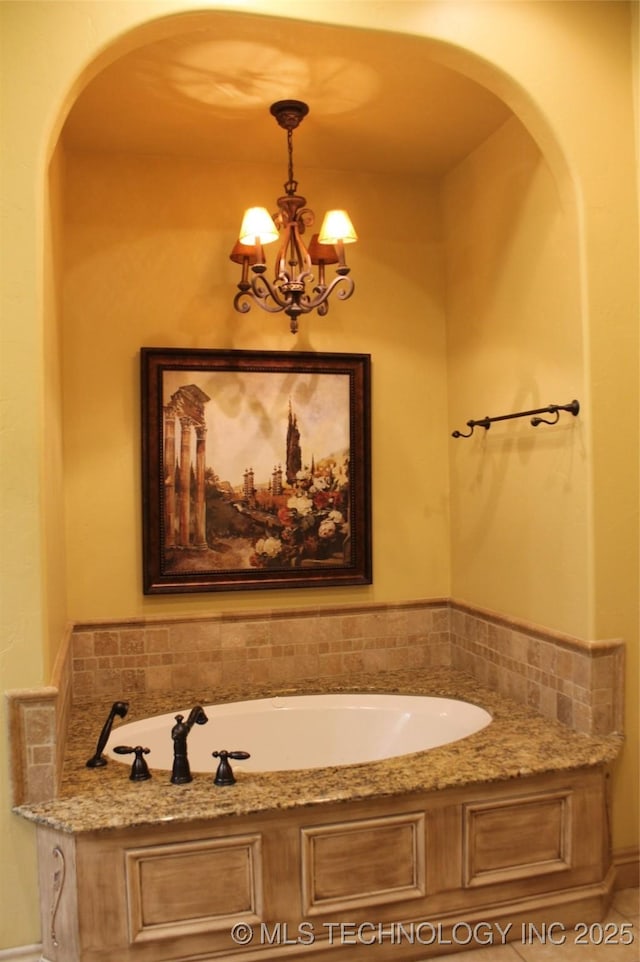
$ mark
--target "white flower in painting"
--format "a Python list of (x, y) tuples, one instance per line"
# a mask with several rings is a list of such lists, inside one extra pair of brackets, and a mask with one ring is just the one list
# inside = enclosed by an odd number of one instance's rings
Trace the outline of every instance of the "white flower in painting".
[(332, 521), (337, 525), (340, 525), (344, 523), (344, 517), (340, 511), (336, 510), (332, 510), (328, 515), (328, 519)]
[(294, 510), (301, 516), (306, 516), (313, 510), (313, 503), (311, 499), (301, 496), (293, 496), (287, 500), (287, 505), (290, 510)]
[(336, 526), (335, 522), (326, 517), (319, 525), (318, 530), (318, 536), (320, 539), (329, 540), (335, 536), (336, 532)]
[(278, 538), (268, 537), (263, 539), (259, 539), (256, 543), (255, 549), (257, 554), (264, 555), (270, 558), (275, 558), (280, 552), (282, 548), (282, 543)]

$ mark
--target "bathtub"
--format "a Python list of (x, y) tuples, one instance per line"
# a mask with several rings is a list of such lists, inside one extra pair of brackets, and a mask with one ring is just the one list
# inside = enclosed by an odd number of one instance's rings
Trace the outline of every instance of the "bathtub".
[[(218, 762), (211, 757), (214, 750), (248, 751), (250, 759), (233, 762), (233, 772), (268, 772), (323, 768), (372, 762), (419, 752), (460, 740), (486, 727), (493, 720), (489, 712), (471, 703), (451, 698), (393, 694), (345, 694), (341, 693), (274, 697), (204, 707), (209, 720), (204, 726), (193, 725), (187, 741), (191, 772), (213, 772)], [(191, 707), (123, 724), (112, 731), (106, 750), (108, 756), (121, 763), (130, 764), (130, 757), (113, 753), (117, 745), (141, 746), (150, 749), (147, 760), (151, 769), (171, 770), (173, 762), (173, 744), (171, 733), (177, 713), (187, 717)]]
[[(129, 781), (130, 756), (111, 758), (107, 767), (86, 768), (86, 757), (94, 744), (96, 709), (93, 701), (73, 708), (62, 796), (20, 809), (37, 827), (44, 959), (54, 962), (127, 962), (142, 953), (149, 962), (178, 962), (187, 958), (269, 962), (330, 958), (339, 943), (342, 962), (359, 962), (369, 956), (409, 960), (487, 944), (487, 931), (497, 943), (518, 939), (528, 922), (572, 928), (580, 920), (605, 917), (614, 878), (606, 817), (610, 767), (619, 752), (621, 740), (574, 733), (447, 667), (416, 676), (411, 670), (349, 681), (374, 694), (316, 696), (302, 690), (269, 697), (263, 688), (252, 692), (254, 701), (238, 702), (237, 688), (220, 692), (216, 707), (205, 706), (210, 721), (189, 734), (189, 758), (206, 769), (187, 784), (170, 784), (175, 714), (187, 716), (199, 697), (182, 693), (174, 710), (167, 712), (166, 693), (139, 693), (132, 707), (139, 715), (118, 722), (108, 746), (141, 744), (153, 750), (147, 757), (155, 777), (142, 781)], [(231, 788), (215, 786), (213, 750), (249, 750), (256, 774), (241, 775)], [(338, 752), (320, 757), (315, 750), (337, 730)], [(376, 759), (362, 746), (362, 733), (373, 739)], [(308, 770), (286, 771), (283, 766), (298, 763)]]

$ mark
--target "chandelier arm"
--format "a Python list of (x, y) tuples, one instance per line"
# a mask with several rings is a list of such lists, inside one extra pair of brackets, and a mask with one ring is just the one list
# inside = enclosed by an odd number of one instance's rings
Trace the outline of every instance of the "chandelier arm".
[(297, 259), (299, 277), (302, 277), (303, 274), (311, 276), (311, 259), (306, 246), (300, 235), (299, 230), (292, 230), (293, 242), (295, 249), (295, 255)]
[(314, 276), (313, 272), (310, 268), (300, 272), (297, 278), (297, 280), (301, 282), (306, 284), (307, 280), (313, 280)]
[(293, 280), (293, 269), (297, 267), (296, 279), (300, 278), (302, 272), (309, 272), (311, 268), (311, 258), (306, 246), (300, 237), (300, 228), (297, 220), (285, 222), (283, 226), (284, 236), (275, 261), (275, 278), (284, 278), (288, 281)]
[[(306, 314), (317, 309), (321, 317), (325, 316), (329, 308), (328, 299), (340, 284), (342, 288), (336, 291), (336, 296), (341, 300), (346, 300), (351, 296), (355, 288), (353, 280), (343, 275), (336, 276), (329, 285), (321, 289), (317, 287), (313, 289), (317, 297), (304, 296), (297, 299), (289, 298), (283, 298), (277, 288), (263, 275), (257, 275), (252, 279), (250, 290), (239, 291), (234, 298), (234, 308), (240, 313), (246, 313), (250, 310), (252, 301), (267, 313), (278, 313), (284, 310), (288, 313), (287, 308), (294, 308), (293, 315)], [(311, 273), (305, 272), (300, 277), (300, 281)], [(269, 304), (269, 298), (273, 303)]]
[(243, 298), (248, 298), (251, 296), (249, 291), (245, 290), (242, 290), (235, 294), (233, 304), (234, 308), (237, 312), (245, 314), (249, 312), (251, 308), (251, 302), (244, 301)]
[[(246, 293), (253, 296), (256, 303), (264, 310), (270, 313), (277, 313), (288, 307), (288, 300), (282, 297), (280, 292), (276, 286), (270, 282), (266, 276), (262, 274), (253, 277), (251, 281), (251, 291)], [(274, 302), (274, 306), (269, 305), (269, 297)]]
[(287, 223), (283, 229), (284, 231), (283, 238), (276, 257), (274, 267), (274, 280), (283, 279), (290, 279), (287, 267), (287, 251), (290, 243), (291, 225)]
[(340, 300), (346, 300), (350, 298), (356, 288), (353, 279), (345, 277), (347, 275), (341, 275), (335, 278), (331, 286), (331, 290), (338, 285), (340, 281), (345, 280), (347, 284), (347, 287), (343, 289), (337, 290), (336, 296)]
[[(309, 306), (308, 310), (313, 310), (328, 301), (334, 290), (336, 290), (336, 296), (341, 300), (347, 300), (353, 293), (355, 289), (355, 285), (353, 279), (344, 275), (338, 275), (332, 279), (329, 285), (320, 290), (317, 286), (313, 291), (318, 291), (318, 296), (308, 301)], [(344, 282), (345, 288), (337, 290), (335, 289)]]
[[(275, 314), (283, 311), (283, 307), (271, 306), (266, 298), (261, 296), (252, 296), (250, 292), (243, 292), (234, 298), (234, 305), (236, 310), (241, 313), (248, 313), (254, 303), (266, 312)], [(250, 298), (250, 300), (241, 302), (242, 297)]]
[[(240, 313), (248, 313), (253, 303), (270, 313), (279, 313), (287, 307), (289, 302), (281, 297), (278, 291), (263, 274), (257, 274), (251, 280), (247, 287), (237, 293), (234, 298), (234, 309)], [(269, 302), (269, 297), (273, 302), (272, 306)]]

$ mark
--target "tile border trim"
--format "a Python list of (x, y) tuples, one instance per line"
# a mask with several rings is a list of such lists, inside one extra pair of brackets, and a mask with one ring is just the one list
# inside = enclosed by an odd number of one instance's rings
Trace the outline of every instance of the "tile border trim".
[(527, 622), (521, 619), (504, 615), (461, 601), (451, 599), (449, 603), (451, 610), (458, 611), (511, 630), (520, 631), (534, 638), (595, 655), (617, 649), (624, 646), (624, 641), (619, 638), (597, 639), (583, 639)]

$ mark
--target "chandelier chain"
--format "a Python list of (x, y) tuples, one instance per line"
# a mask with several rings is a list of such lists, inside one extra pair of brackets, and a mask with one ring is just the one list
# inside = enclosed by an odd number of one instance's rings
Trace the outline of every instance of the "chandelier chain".
[(288, 195), (291, 195), (295, 193), (298, 185), (294, 178), (293, 157), (293, 133), (291, 128), (287, 128), (287, 135), (288, 159), (288, 181), (284, 186)]

